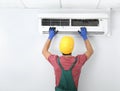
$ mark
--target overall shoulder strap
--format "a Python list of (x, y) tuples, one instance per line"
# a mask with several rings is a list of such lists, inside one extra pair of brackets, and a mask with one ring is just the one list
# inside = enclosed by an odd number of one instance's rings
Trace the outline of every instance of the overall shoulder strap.
[(75, 57), (75, 61), (73, 63), (70, 68), (71, 71), (72, 69), (75, 65), (77, 61), (77, 57)]
[(62, 66), (60, 62), (60, 57), (58, 55), (57, 62), (60, 67), (60, 68), (64, 70), (64, 68)]

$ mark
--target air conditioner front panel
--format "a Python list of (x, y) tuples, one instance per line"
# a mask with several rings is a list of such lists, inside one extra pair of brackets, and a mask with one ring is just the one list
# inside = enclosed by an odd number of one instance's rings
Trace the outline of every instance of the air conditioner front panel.
[(72, 34), (76, 34), (79, 29), (80, 31), (80, 28), (84, 26), (85, 27), (87, 28), (88, 34), (93, 35), (107, 35), (109, 30), (110, 14), (109, 12), (103, 12), (99, 11), (101, 12), (92, 12), (92, 13), (90, 12), (86, 13), (88, 12), (82, 13), (84, 12), (80, 13), (51, 13), (39, 14), (39, 32), (41, 33), (48, 34), (49, 28), (50, 27), (56, 27), (56, 30), (60, 31), (59, 32), (59, 34), (64, 34), (68, 33)]

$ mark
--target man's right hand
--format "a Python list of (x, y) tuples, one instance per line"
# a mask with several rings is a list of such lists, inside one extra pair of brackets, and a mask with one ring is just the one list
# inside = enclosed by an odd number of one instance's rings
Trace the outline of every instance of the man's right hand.
[(86, 27), (81, 27), (81, 31), (78, 31), (78, 32), (82, 37), (85, 41), (86, 40), (88, 39), (87, 36), (87, 31)]
[(48, 39), (52, 40), (52, 38), (56, 35), (58, 31), (57, 32), (55, 27), (50, 27), (49, 30), (49, 35)]

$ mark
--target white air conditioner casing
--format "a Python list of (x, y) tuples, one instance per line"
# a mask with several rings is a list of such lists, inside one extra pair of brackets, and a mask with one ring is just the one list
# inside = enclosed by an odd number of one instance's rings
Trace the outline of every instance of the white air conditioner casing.
[[(72, 26), (73, 20), (84, 20), (85, 18), (85, 20), (89, 19), (87, 20), (97, 19), (99, 22), (99, 24), (95, 26), (89, 26), (91, 25), (86, 26), (84, 24), (84, 28), (85, 27), (87, 28), (88, 35), (109, 35), (111, 34), (110, 29), (110, 9), (103, 10), (99, 9), (90, 10), (88, 9), (82, 9), (84, 10), (79, 10), (76, 12), (74, 12), (72, 13), (73, 10), (72, 10), (68, 12), (68, 10), (63, 10), (59, 12), (54, 12), (54, 9), (52, 12), (46, 13), (42, 13), (38, 15), (39, 19), (39, 32), (42, 34), (47, 34), (49, 30), (49, 27), (56, 27), (56, 30), (60, 31), (57, 33), (62, 34), (62, 33), (65, 34), (67, 33), (76, 34), (79, 29), (80, 31), (81, 26), (82, 28), (83, 26), (79, 25), (79, 21), (78, 24), (78, 26), (76, 23), (77, 26)], [(60, 26), (54, 25), (43, 25), (42, 23), (43, 19), (69, 19), (69, 25), (66, 26), (62, 25), (63, 26), (59, 25)]]

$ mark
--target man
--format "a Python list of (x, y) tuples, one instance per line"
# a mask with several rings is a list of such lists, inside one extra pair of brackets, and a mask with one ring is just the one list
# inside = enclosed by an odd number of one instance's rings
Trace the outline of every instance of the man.
[(60, 44), (60, 50), (62, 54), (62, 56), (60, 56), (50, 53), (48, 49), (49, 49), (50, 45), (51, 42), (53, 38), (57, 33), (58, 31), (55, 30), (55, 28), (51, 27), (49, 29), (49, 36), (46, 42), (42, 51), (42, 52), (44, 56), (51, 64), (54, 68), (55, 73), (55, 77), (56, 83), (55, 91), (77, 91), (79, 78), (82, 66), (83, 66), (87, 59), (91, 58), (90, 57), (93, 53), (93, 49), (87, 36), (87, 29), (84, 27), (81, 28), (81, 31), (78, 31), (78, 32), (83, 39), (87, 50), (86, 51), (85, 53), (77, 55), (78, 56), (72, 56), (72, 52), (74, 47), (74, 39), (70, 36), (65, 36), (61, 39)]

